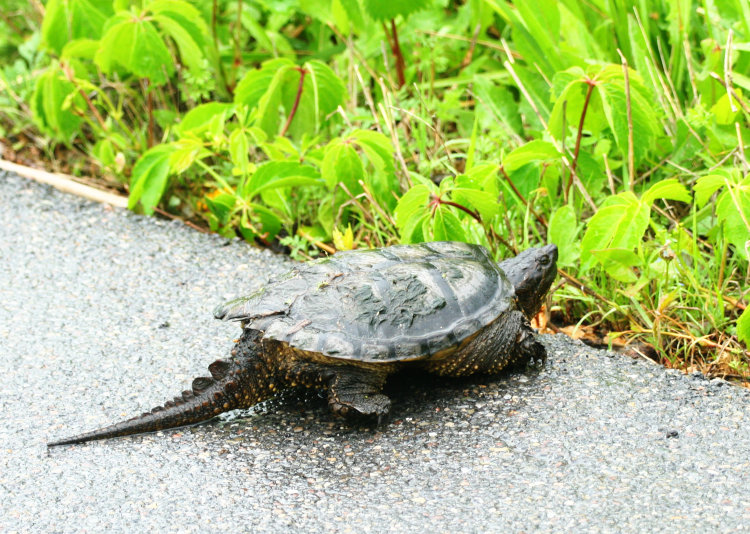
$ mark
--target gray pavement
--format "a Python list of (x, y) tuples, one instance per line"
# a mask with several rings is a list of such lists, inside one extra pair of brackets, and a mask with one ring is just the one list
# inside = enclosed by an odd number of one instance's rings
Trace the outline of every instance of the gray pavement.
[(551, 357), (543, 370), (499, 378), (454, 381), (413, 375), (397, 376), (387, 386), (395, 405), (390, 425), (378, 429), (349, 427), (327, 413), (323, 398), (295, 391), (250, 411), (186, 429), (46, 451), (45, 441), (95, 428), (140, 413), (178, 394), (215, 359), (227, 355), (239, 327), (212, 320), (211, 309), (227, 298), (247, 293), (290, 263), (287, 259), (215, 236), (199, 234), (181, 224), (142, 217), (81, 200), (10, 175), (0, 175), (0, 410), (0, 532), (563, 532), (747, 532), (750, 528), (750, 392), (719, 381), (667, 371), (653, 364), (588, 348), (561, 336), (543, 336)]

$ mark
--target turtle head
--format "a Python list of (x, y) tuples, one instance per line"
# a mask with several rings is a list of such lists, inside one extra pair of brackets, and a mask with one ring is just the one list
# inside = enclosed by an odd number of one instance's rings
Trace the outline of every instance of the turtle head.
[(503, 270), (514, 287), (519, 306), (525, 315), (529, 318), (533, 317), (539, 311), (543, 300), (557, 274), (556, 262), (558, 257), (557, 245), (551, 244), (543, 247), (527, 249), (516, 256), (500, 263), (499, 267)]

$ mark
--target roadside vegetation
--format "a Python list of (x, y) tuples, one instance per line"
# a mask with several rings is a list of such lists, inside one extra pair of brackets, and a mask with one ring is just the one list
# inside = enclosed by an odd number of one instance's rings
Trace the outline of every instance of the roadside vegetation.
[(553, 242), (560, 248), (560, 282), (548, 306), (547, 326), (616, 346), (626, 342), (667, 365), (727, 377), (750, 379), (750, 312), (746, 312), (750, 273), (750, 5), (744, 0), (709, 1), (627, 0), (540, 0), (531, 3), (500, 0), (281, 0), (116, 0), (96, 3), (89, 0), (5, 1), (0, 18), (0, 132), (4, 158), (28, 164), (34, 161), (127, 193), (131, 210), (183, 218), (225, 235), (284, 249), (300, 259), (344, 249), (434, 240), (481, 242), (500, 258), (537, 244)]

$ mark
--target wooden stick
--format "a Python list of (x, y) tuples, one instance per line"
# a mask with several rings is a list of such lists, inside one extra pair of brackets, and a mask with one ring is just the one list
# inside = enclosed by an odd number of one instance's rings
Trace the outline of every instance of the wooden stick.
[(127, 208), (128, 201), (125, 197), (104, 191), (76, 182), (69, 176), (57, 173), (52, 173), (16, 164), (0, 159), (0, 169), (2, 169), (36, 181), (50, 185), (62, 191), (74, 194), (84, 198), (98, 202), (109, 204), (116, 207)]

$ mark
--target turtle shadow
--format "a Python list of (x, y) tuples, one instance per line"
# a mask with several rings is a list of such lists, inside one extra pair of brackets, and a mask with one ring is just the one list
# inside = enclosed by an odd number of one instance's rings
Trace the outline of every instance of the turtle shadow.
[(444, 412), (458, 411), (470, 404), (488, 405), (489, 401), (497, 405), (498, 400), (509, 394), (518, 395), (520, 390), (533, 387), (541, 371), (533, 367), (523, 370), (508, 371), (493, 375), (476, 375), (468, 377), (442, 377), (407, 368), (390, 376), (383, 391), (392, 399), (391, 412), (387, 418), (380, 420), (370, 417), (353, 417), (343, 418), (330, 413), (325, 393), (304, 388), (296, 388), (283, 391), (276, 396), (248, 410), (236, 411), (227, 416), (220, 416), (219, 426), (239, 423), (239, 429), (243, 434), (251, 429), (255, 432), (284, 432), (284, 429), (294, 428), (295, 432), (304, 431), (315, 436), (332, 435), (349, 437), (360, 434), (367, 436), (380, 432), (388, 432), (393, 425), (397, 426), (404, 422), (417, 420), (426, 421), (435, 420), (437, 424), (448, 416)]

